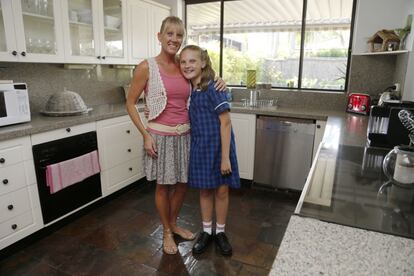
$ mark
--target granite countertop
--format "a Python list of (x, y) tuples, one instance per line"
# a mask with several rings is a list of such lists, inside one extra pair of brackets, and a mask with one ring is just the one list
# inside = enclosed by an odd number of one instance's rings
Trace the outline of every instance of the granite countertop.
[[(127, 115), (127, 112), (124, 103), (119, 103), (117, 104), (110, 104), (95, 106), (91, 107), (94, 109), (87, 114), (75, 116), (57, 117), (50, 117), (37, 113), (31, 115), (32, 117), (30, 122), (8, 126), (0, 127), (0, 141), (16, 138), (37, 133), (45, 132), (56, 129), (63, 128), (106, 119)], [(138, 104), (138, 109), (141, 111), (142, 106)]]
[[(94, 106), (92, 106), (93, 110), (87, 114), (77, 116), (57, 117), (50, 117), (37, 113), (32, 114), (31, 122), (8, 126), (0, 127), (0, 141), (16, 138), (24, 136), (72, 126), (116, 117), (120, 116), (127, 115), (126, 109), (124, 103), (118, 103), (114, 104), (109, 104)], [(323, 110), (317, 110), (302, 108), (298, 108), (276, 107), (277, 106), (256, 108), (252, 107), (244, 107), (238, 103), (232, 103), (232, 112), (237, 113), (241, 113), (262, 115), (290, 117), (319, 120), (336, 120), (344, 116), (344, 112), (339, 112)], [(143, 110), (143, 104), (138, 104), (139, 111)]]

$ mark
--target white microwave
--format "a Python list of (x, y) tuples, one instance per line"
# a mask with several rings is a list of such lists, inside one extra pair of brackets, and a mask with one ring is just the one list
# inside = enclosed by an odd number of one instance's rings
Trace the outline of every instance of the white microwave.
[(25, 83), (0, 83), (0, 127), (3, 126), (25, 122), (31, 121), (28, 92), (27, 87)]

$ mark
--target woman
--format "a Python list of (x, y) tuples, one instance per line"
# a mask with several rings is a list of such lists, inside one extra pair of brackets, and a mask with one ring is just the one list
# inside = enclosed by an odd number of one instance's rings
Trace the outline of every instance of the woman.
[[(187, 230), (177, 226), (177, 217), (185, 197), (187, 186), (189, 148), (190, 144), (188, 105), (191, 87), (188, 81), (182, 76), (176, 56), (184, 40), (185, 30), (183, 22), (178, 17), (170, 16), (163, 20), (158, 37), (161, 47), (161, 52), (156, 57), (145, 60), (136, 67), (126, 103), (127, 110), (132, 120), (144, 138), (144, 148), (146, 152), (145, 163), (145, 172), (148, 181), (156, 180), (155, 202), (163, 227), (163, 249), (166, 254), (176, 254), (178, 250), (172, 234), (176, 234), (186, 240), (191, 240), (195, 238), (194, 234)], [(145, 91), (149, 112), (147, 129), (143, 124), (135, 107), (136, 102), (143, 91)], [(225, 88), (224, 82), (220, 81), (220, 88)]]

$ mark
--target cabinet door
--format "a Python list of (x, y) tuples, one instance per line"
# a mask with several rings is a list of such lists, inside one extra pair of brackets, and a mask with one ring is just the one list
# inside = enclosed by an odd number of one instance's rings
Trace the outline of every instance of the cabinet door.
[(170, 8), (168, 7), (151, 1), (129, 0), (128, 3), (128, 23), (130, 27), (129, 31), (130, 43), (129, 64), (136, 64), (143, 60), (158, 54), (160, 50), (159, 41), (158, 43), (157, 34), (160, 29), (162, 20), (166, 17), (170, 15)]
[(65, 45), (65, 62), (84, 63), (100, 63), (99, 34), (99, 3), (95, 0), (64, 0), (62, 3), (62, 9), (63, 29)]
[(148, 39), (152, 31), (149, 27), (150, 9), (150, 5), (142, 1), (133, 1), (129, 0), (128, 3), (128, 23), (130, 27), (129, 31), (130, 45), (129, 63), (136, 64), (150, 56), (150, 50), (149, 52), (150, 44)]
[(127, 63), (127, 45), (126, 40), (127, 34), (126, 29), (126, 1), (116, 0), (106, 0), (101, 2), (101, 6), (102, 14), (100, 26), (102, 31), (100, 32), (101, 36), (101, 58), (103, 63), (115, 64), (123, 64)]
[(234, 134), (235, 135), (236, 149), (240, 177), (245, 179), (252, 180), (253, 178), (254, 160), (255, 142), (256, 120), (256, 116), (251, 114), (231, 113), (231, 121)]
[(0, 61), (17, 61), (18, 59), (17, 52), (17, 48), (13, 21), (12, 6), (12, 1), (4, 0), (0, 0)]
[(170, 10), (163, 7), (155, 6), (153, 6), (151, 11), (152, 17), (150, 24), (152, 28), (152, 34), (150, 33), (149, 41), (150, 45), (150, 55), (152, 56), (156, 56), (160, 52), (161, 48), (160, 44), (156, 35), (160, 30), (160, 29), (162, 22), (166, 17), (170, 15)]
[(18, 0), (14, 1), (0, 0), (0, 61), (42, 62), (63, 62), (63, 38), (61, 30), (60, 1), (56, 0)]
[(13, 22), (15, 27), (18, 61), (25, 62), (61, 62), (64, 60), (62, 27), (61, 16), (61, 10), (60, 1), (56, 0), (21, 0), (17, 1), (12, 1), (13, 15)]

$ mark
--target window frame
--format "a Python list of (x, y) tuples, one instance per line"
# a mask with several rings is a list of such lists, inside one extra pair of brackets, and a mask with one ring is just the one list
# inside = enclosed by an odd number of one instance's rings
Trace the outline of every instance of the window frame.
[[(284, 87), (272, 86), (272, 89), (300, 90), (307, 91), (341, 92), (347, 92), (348, 88), (349, 79), (350, 73), (350, 67), (352, 52), (353, 37), (354, 31), (355, 16), (356, 12), (357, 0), (352, 0), (353, 4), (351, 15), (350, 36), (347, 53), (348, 53), (345, 77), (345, 84), (343, 89), (334, 89), (312, 88), (306, 88), (302, 87), (303, 67), (304, 57), (304, 53), (306, 26), (306, 20), (307, 8), (308, 0), (303, 0), (302, 13), (301, 40), (300, 45), (299, 65), (298, 72), (298, 82), (297, 87)], [(184, 11), (185, 25), (187, 29), (187, 5), (198, 4), (213, 2), (220, 2), (220, 50), (219, 71), (218, 73), (221, 77), (223, 74), (223, 56), (224, 20), (224, 2), (235, 1), (239, 0), (185, 0)], [(231, 85), (232, 87), (236, 87), (245, 88), (245, 85)]]

